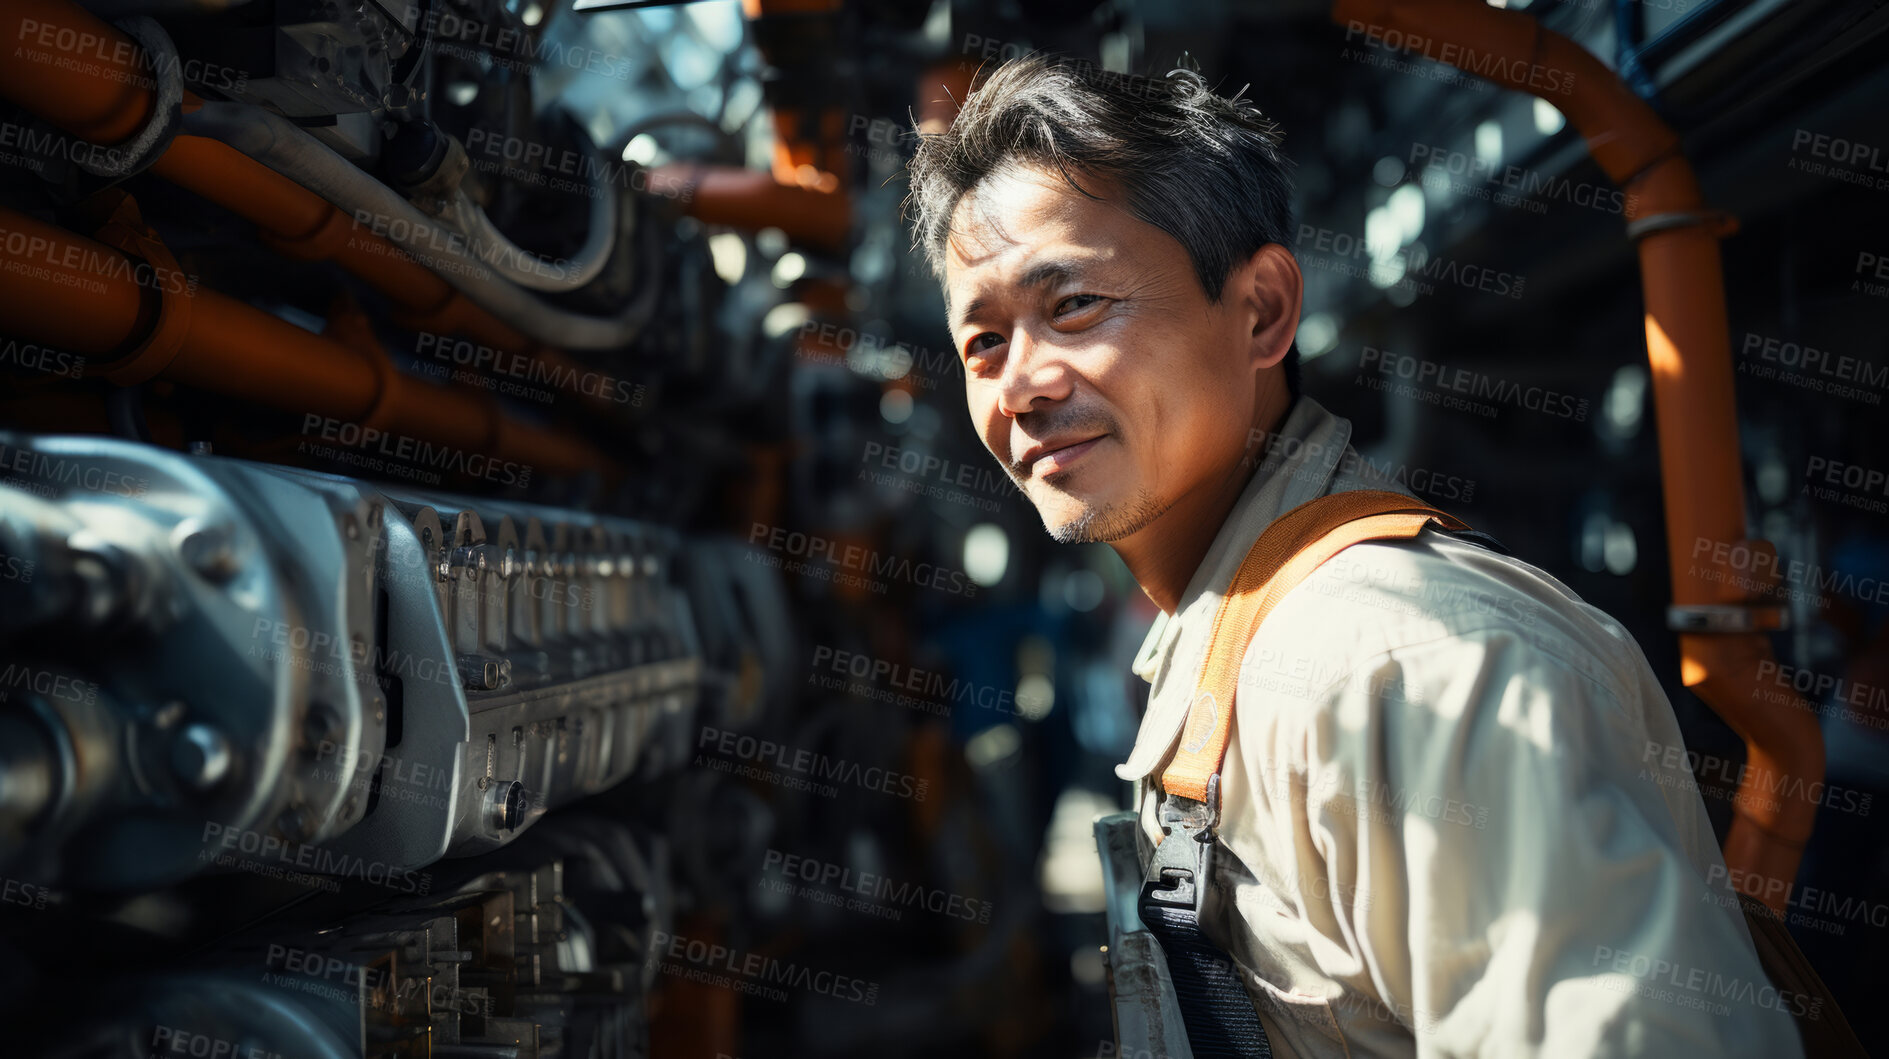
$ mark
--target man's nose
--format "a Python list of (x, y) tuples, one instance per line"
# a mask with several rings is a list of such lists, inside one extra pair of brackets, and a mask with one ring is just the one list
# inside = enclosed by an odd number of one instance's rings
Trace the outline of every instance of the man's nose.
[(1005, 416), (1013, 417), (1032, 410), (1036, 401), (1056, 402), (1067, 399), (1073, 391), (1073, 378), (1064, 351), (1054, 343), (1038, 341), (1027, 329), (1018, 328), (1012, 337), (1000, 380), (999, 409)]

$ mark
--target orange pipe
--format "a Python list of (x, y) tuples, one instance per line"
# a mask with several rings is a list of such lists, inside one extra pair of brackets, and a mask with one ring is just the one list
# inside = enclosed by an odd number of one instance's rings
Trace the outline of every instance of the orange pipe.
[[(155, 356), (157, 377), (285, 411), (313, 413), (475, 453), (487, 453), (553, 474), (601, 465), (604, 457), (584, 441), (510, 420), (490, 395), (433, 386), (399, 373), (373, 355), (311, 333), (229, 297), (205, 290), (186, 293), (181, 282), (159, 284), (161, 292), (140, 284), (134, 261), (118, 250), (0, 207), (0, 241), (27, 249), (26, 268), (6, 273), (0, 285), (0, 328), (19, 337), (109, 361), (107, 371), (142, 361), (151, 343), (175, 342), (175, 353)], [(168, 318), (150, 303), (185, 302)], [(162, 321), (182, 319), (172, 332)]]
[[(465, 336), (502, 350), (520, 351), (556, 366), (577, 366), (565, 353), (535, 342), (481, 308), (393, 243), (355, 227), (347, 215), (314, 193), (219, 141), (179, 134), (150, 171), (228, 209), (258, 226), (274, 249), (303, 260), (331, 260), (385, 294), (396, 306), (398, 322), (410, 328)], [(154, 90), (136, 41), (66, 0), (7, 0), (0, 12), (0, 39), (13, 39), (30, 50), (39, 39), (66, 43), (103, 72), (75, 71), (17, 58), (0, 66), (0, 94), (81, 139), (109, 146), (130, 137), (145, 123), (154, 104)], [(186, 93), (186, 109), (196, 101)]]
[(776, 227), (801, 244), (836, 250), (843, 247), (851, 225), (850, 199), (843, 193), (779, 183), (771, 173), (737, 167), (676, 163), (656, 167), (650, 174), (651, 186), (683, 188), (687, 213), (709, 224), (723, 224), (748, 230)]
[[(1574, 41), (1542, 28), (1537, 18), (1467, 0), (1336, 0), (1331, 14), (1349, 36), (1417, 52), (1554, 103), (1583, 136), (1598, 165), (1627, 192), (1628, 220), (1692, 214), (1696, 220), (1644, 234), (1638, 239), (1649, 359), (1654, 389), (1674, 602), (1682, 605), (1755, 603), (1733, 578), (1714, 579), (1714, 567), (1695, 559), (1705, 545), (1745, 541), (1744, 507), (1729, 339), (1718, 241), (1729, 229), (1710, 214), (1676, 134), (1605, 66)], [(1824, 749), (1815, 711), (1806, 703), (1776, 706), (1757, 696), (1757, 666), (1772, 659), (1771, 645), (1763, 632), (1679, 635), (1683, 682), (1744, 738), (1748, 754), (1723, 855), (1730, 870), (1745, 873), (1747, 891), (1782, 912), (1818, 805), (1809, 795), (1824, 776)], [(1772, 800), (1764, 791), (1798, 791)]]
[(66, 0), (6, 0), (0, 20), (9, 57), (0, 66), (0, 94), (49, 119), (79, 138), (109, 147), (128, 139), (144, 126), (155, 104), (151, 74), (136, 43), (122, 32)]

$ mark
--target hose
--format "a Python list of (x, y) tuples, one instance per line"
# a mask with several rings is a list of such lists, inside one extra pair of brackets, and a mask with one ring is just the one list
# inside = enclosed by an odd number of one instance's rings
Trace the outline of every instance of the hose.
[(468, 197), (462, 187), (456, 190), (448, 214), (458, 221), (461, 231), (467, 236), (475, 253), (503, 277), (520, 286), (540, 291), (568, 291), (587, 285), (604, 267), (614, 249), (618, 215), (617, 195), (602, 175), (606, 168), (599, 164), (590, 175), (591, 210), (587, 241), (572, 259), (550, 260), (517, 246), (494, 226), (482, 208)]
[(306, 188), (348, 214), (355, 224), (403, 248), (469, 299), (528, 336), (546, 344), (586, 350), (616, 349), (632, 343), (655, 314), (655, 268), (648, 268), (641, 277), (639, 295), (615, 317), (593, 317), (556, 308), (502, 276), (470, 250), (465, 236), (418, 209), (395, 191), (368, 174), (287, 119), (256, 106), (207, 101), (184, 118), (187, 133), (220, 141)]

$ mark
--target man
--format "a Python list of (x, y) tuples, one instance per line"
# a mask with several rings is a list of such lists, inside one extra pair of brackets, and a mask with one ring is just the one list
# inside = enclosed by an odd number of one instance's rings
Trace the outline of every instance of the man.
[[(1201, 930), (1231, 957), (1278, 1056), (1800, 1055), (1789, 1003), (1763, 977), (1738, 907), (1723, 887), (1724, 866), (1683, 756), (1672, 710), (1637, 646), (1620, 625), (1538, 568), (1429, 528), (1410, 541), (1361, 543), (1341, 553), (1283, 598), (1246, 649), (1221, 785), (1218, 847), (1200, 914)], [(1282, 513), (1329, 492), (1397, 487), (1374, 477), (1349, 446), (1350, 425), (1297, 391), (1295, 345), (1303, 283), (1288, 243), (1290, 188), (1276, 130), (1248, 104), (1215, 96), (1192, 72), (1135, 80), (1033, 56), (999, 67), (965, 103), (949, 132), (924, 138), (911, 167), (918, 239), (942, 282), (973, 423), (1059, 542), (1108, 541), (1162, 612), (1134, 664), (1153, 689), (1134, 749), (1117, 774), (1133, 782), (1144, 827), (1157, 842), (1158, 778), (1181, 733), (1221, 598), (1252, 543)]]

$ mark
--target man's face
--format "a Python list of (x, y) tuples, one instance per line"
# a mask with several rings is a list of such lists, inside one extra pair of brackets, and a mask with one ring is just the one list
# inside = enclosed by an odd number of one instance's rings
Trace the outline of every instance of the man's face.
[(1243, 454), (1255, 407), (1255, 367), (1250, 356), (1253, 319), (1237, 296), (1209, 303), (1186, 251), (1175, 238), (1130, 214), (1106, 183), (1078, 177), (1102, 202), (1083, 196), (1055, 174), (1032, 166), (993, 174), (959, 202), (946, 252), (945, 284), (954, 342), (964, 366), (969, 411), (984, 443), (1033, 502), (1052, 536), (1061, 541), (1119, 541), (1142, 530), (1193, 491), (1224, 486)]

